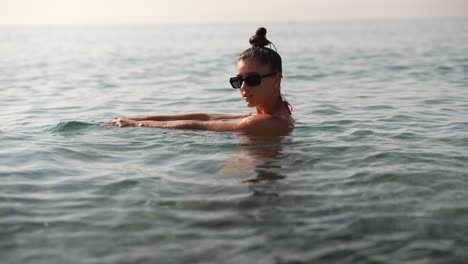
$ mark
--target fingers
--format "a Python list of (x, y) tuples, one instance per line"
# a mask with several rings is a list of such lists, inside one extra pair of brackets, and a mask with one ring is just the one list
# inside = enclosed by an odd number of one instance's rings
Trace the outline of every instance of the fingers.
[(135, 121), (125, 118), (118, 118), (114, 120), (114, 124), (119, 127), (126, 127), (133, 126), (135, 125)]
[(122, 119), (124, 118), (113, 118), (113, 119), (104, 123), (104, 125), (113, 126), (123, 127), (125, 123), (126, 122)]
[(115, 122), (116, 126), (120, 127), (124, 127), (127, 126), (127, 123), (125, 119), (123, 118), (117, 118)]
[(113, 119), (109, 121), (104, 123), (104, 125), (114, 126), (123, 127), (134, 126), (138, 125), (136, 122), (136, 121), (126, 118), (113, 118)]

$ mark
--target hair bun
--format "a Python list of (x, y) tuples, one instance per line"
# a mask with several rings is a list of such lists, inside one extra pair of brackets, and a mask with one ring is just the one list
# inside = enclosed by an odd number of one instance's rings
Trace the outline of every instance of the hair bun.
[(263, 47), (271, 43), (266, 37), (267, 30), (265, 28), (261, 27), (259, 28), (258, 28), (254, 36), (253, 36), (249, 39), (249, 43), (254, 47)]

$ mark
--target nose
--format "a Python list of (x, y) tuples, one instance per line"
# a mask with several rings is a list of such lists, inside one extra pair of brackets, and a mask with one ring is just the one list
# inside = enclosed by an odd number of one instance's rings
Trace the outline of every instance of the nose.
[(244, 90), (248, 87), (251, 87), (247, 85), (245, 81), (242, 81), (240, 89), (243, 90)]

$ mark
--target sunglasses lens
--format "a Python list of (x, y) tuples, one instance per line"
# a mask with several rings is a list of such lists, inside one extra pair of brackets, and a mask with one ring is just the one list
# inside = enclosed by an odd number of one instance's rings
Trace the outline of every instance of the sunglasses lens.
[(251, 75), (247, 75), (245, 78), (239, 77), (234, 77), (230, 78), (230, 84), (231, 84), (233, 88), (237, 89), (241, 88), (241, 87), (244, 81), (248, 86), (256, 86), (260, 85), (262, 77), (264, 77), (259, 74), (249, 74)]
[(252, 86), (256, 86), (260, 84), (261, 82), (261, 76), (258, 74), (254, 74), (246, 76), (245, 81), (247, 85)]
[(234, 77), (230, 78), (230, 83), (234, 89), (237, 89), (241, 87), (242, 83), (242, 82), (241, 78), (237, 77)]

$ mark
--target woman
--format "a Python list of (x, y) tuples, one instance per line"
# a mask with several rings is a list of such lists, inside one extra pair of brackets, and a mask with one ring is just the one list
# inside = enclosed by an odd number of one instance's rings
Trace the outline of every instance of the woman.
[(248, 107), (255, 107), (257, 111), (238, 115), (211, 115), (199, 113), (190, 114), (120, 118), (113, 119), (108, 124), (121, 127), (132, 126), (178, 129), (190, 129), (220, 131), (233, 131), (244, 132), (251, 135), (286, 135), (294, 128), (294, 121), (291, 116), (292, 106), (282, 98), (280, 88), (282, 76), (282, 65), (281, 58), (277, 52), (265, 45), (273, 44), (266, 38), (266, 28), (259, 28), (249, 41), (252, 46), (239, 55), (236, 68), (237, 76), (229, 79), (232, 87), (240, 90), (241, 95)]

